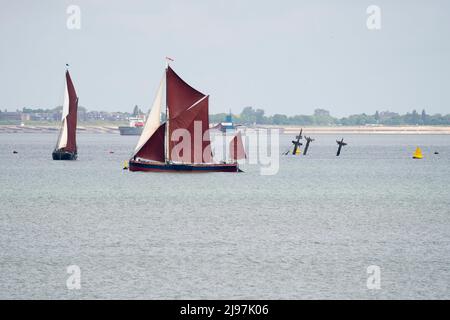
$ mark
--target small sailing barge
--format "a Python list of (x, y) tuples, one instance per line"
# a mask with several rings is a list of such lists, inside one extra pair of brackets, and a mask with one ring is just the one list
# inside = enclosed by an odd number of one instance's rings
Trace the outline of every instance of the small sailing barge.
[(78, 98), (68, 70), (66, 70), (65, 78), (66, 82), (65, 86), (61, 126), (56, 146), (52, 154), (53, 160), (77, 160), (76, 130), (77, 124), (77, 118)]
[[(230, 162), (214, 162), (211, 147), (209, 131), (209, 96), (202, 93), (193, 88), (177, 75), (168, 64), (162, 78), (152, 107), (139, 140), (128, 164), (129, 171), (183, 172), (240, 172), (237, 160), (242, 159), (245, 155), (240, 135), (232, 139), (233, 149), (240, 149), (234, 153)], [(165, 92), (165, 101), (166, 121), (161, 123), (161, 112), (163, 108), (163, 96)]]

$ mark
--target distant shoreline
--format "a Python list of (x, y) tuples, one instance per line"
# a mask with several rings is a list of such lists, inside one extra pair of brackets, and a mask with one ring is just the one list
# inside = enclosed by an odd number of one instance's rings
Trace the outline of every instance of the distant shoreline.
[[(435, 134), (450, 135), (450, 126), (285, 126), (263, 125), (258, 125), (255, 127), (241, 127), (249, 130), (254, 129), (280, 129), (283, 134), (297, 134), (303, 128), (304, 134), (391, 134)], [(59, 130), (59, 126), (43, 125), (27, 125), (23, 126), (17, 125), (0, 125), (0, 133), (55, 133)], [(78, 125), (78, 133), (98, 133), (119, 134), (118, 126), (104, 125)]]
[(450, 126), (331, 126), (329, 127), (325, 126), (321, 127), (315, 126), (306, 126), (302, 127), (298, 126), (283, 126), (284, 133), (288, 134), (292, 133), (293, 134), (298, 133), (303, 127), (303, 131), (307, 134), (311, 133), (322, 134), (334, 134), (338, 133), (353, 134), (450, 134)]

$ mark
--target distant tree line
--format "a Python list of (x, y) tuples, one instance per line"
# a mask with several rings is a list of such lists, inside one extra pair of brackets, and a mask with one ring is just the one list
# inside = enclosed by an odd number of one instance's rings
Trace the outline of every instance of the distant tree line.
[[(333, 117), (328, 110), (322, 109), (316, 109), (312, 115), (300, 115), (288, 116), (283, 114), (265, 115), (264, 109), (254, 108), (249, 106), (244, 108), (241, 113), (232, 115), (233, 121), (238, 124), (251, 125), (255, 124), (278, 125), (332, 126), (335, 125), (349, 126), (372, 125), (450, 125), (450, 114), (445, 115), (437, 114), (427, 114), (424, 109), (419, 113), (415, 110), (409, 113), (402, 115), (394, 112), (386, 111), (376, 111), (373, 115), (363, 113), (340, 118)], [(145, 113), (136, 105), (131, 113), (123, 112), (87, 111), (85, 107), (79, 106), (78, 109), (79, 120), (84, 121), (93, 120), (125, 121), (131, 116), (136, 116)], [(39, 119), (38, 115), (47, 119), (54, 118), (59, 121), (62, 106), (50, 109), (38, 108), (35, 109), (26, 107), (21, 110), (17, 110), (16, 113), (21, 114), (31, 114), (32, 120)], [(213, 123), (225, 122), (229, 113), (210, 114), (210, 122)], [(0, 111), (0, 120), (7, 112), (7, 110)], [(162, 114), (162, 120), (165, 121), (165, 114)], [(53, 114), (53, 118), (49, 116)]]
[[(36, 108), (36, 109), (25, 107), (20, 111), (21, 110), (17, 110), (17, 112), (28, 113), (44, 113), (61, 112), (63, 107), (61, 106), (57, 106), (57, 107), (50, 109)], [(87, 112), (86, 108), (82, 106), (78, 106), (78, 111), (85, 112)]]
[[(348, 126), (371, 125), (450, 125), (450, 114), (444, 115), (438, 114), (430, 115), (424, 110), (419, 114), (415, 109), (412, 112), (401, 115), (397, 113), (388, 111), (377, 111), (371, 115), (363, 113), (341, 118), (337, 118), (330, 115), (330, 112), (324, 109), (316, 109), (313, 115), (299, 115), (289, 116), (281, 114), (275, 114), (271, 116), (266, 116), (264, 110), (251, 107), (245, 107), (240, 114), (233, 115), (233, 122), (248, 125), (257, 124), (280, 125), (305, 125), (328, 126), (337, 125)], [(216, 123), (225, 121), (227, 114), (224, 113), (210, 115), (210, 122)]]

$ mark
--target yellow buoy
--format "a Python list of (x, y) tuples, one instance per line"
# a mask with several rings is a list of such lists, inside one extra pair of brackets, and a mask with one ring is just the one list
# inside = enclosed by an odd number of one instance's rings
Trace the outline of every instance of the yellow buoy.
[(123, 170), (127, 170), (128, 168), (128, 161), (125, 160), (123, 164)]
[(413, 159), (422, 159), (423, 157), (421, 150), (419, 147), (417, 147), (413, 155)]
[(297, 148), (295, 154), (296, 155), (300, 155), (301, 153), (300, 148)]

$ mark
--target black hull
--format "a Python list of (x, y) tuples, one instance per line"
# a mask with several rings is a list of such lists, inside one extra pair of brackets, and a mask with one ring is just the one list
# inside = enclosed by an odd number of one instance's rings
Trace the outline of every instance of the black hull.
[(141, 135), (143, 131), (143, 127), (119, 127), (120, 135), (133, 135), (133, 136), (137, 135)]
[(75, 152), (70, 152), (58, 150), (54, 150), (56, 151), (53, 151), (52, 156), (53, 160), (76, 160), (77, 158), (77, 153)]
[(196, 173), (205, 172), (243, 172), (239, 168), (237, 163), (227, 164), (176, 164), (172, 164), (157, 162), (144, 162), (137, 160), (130, 159), (129, 164), (129, 171), (160, 172), (198, 172)]

